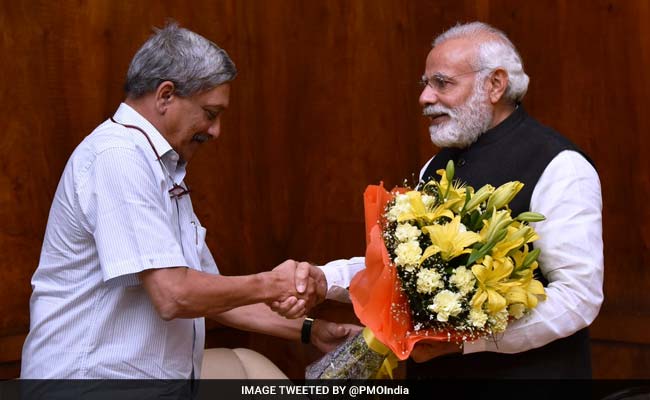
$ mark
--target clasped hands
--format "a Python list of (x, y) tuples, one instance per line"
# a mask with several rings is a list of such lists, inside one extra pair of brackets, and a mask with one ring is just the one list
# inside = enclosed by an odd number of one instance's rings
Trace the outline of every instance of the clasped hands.
[(283, 286), (280, 295), (271, 300), (267, 301), (267, 305), (275, 312), (286, 318), (293, 319), (304, 316), (314, 306), (324, 301), (327, 290), (327, 282), (324, 274), (322, 270), (316, 266), (306, 262), (298, 262), (291, 260), (287, 260), (272, 270), (276, 275), (275, 283)]

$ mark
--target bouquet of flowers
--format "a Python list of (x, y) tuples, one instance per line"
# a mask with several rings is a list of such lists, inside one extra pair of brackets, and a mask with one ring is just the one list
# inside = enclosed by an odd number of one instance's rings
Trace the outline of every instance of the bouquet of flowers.
[(367, 237), (366, 268), (355, 276), (350, 285), (350, 294), (356, 315), (366, 327), (361, 333), (307, 368), (307, 378), (364, 378), (389, 376), (397, 361), (408, 358), (415, 344), (423, 339), (458, 342), (469, 341), (503, 332), (511, 321), (522, 317), (545, 298), (544, 287), (535, 277), (539, 249), (531, 250), (530, 243), (539, 238), (529, 223), (543, 220), (544, 216), (533, 212), (525, 212), (513, 217), (508, 205), (524, 185), (518, 181), (508, 182), (497, 188), (487, 184), (478, 190), (454, 181), (454, 164), (450, 161), (445, 170), (438, 170), (439, 179), (421, 183), (416, 191), (402, 188), (388, 192), (381, 186), (369, 186), (365, 192), (366, 232)]

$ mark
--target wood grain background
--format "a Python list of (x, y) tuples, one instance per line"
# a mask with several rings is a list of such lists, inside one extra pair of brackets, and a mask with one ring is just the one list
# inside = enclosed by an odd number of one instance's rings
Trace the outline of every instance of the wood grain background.
[[(650, 164), (644, 155), (650, 145), (650, 79), (650, 2), (643, 0), (465, 0), (412, 1), (392, 0), (272, 0), (118, 1), (114, 0), (22, 1), (0, 0), (0, 275), (0, 379), (19, 376), (20, 349), (29, 325), (30, 278), (37, 266), (50, 203), (67, 158), (84, 136), (113, 113), (123, 97), (122, 84), (130, 59), (155, 26), (161, 26), (168, 17), (218, 43), (228, 51), (238, 66), (239, 75), (233, 85), (230, 111), (226, 112), (222, 137), (197, 155), (190, 165), (188, 179), (197, 213), (209, 231), (207, 239), (223, 274), (244, 274), (267, 270), (287, 258), (324, 262), (364, 254), (362, 194), (366, 185), (383, 180), (389, 187), (411, 178), (434, 152), (417, 101), (420, 89), (417, 82), (433, 37), (458, 21), (482, 20), (503, 29), (519, 48), (532, 81), (524, 103), (530, 113), (565, 134), (591, 155), (599, 170), (603, 188), (606, 271), (606, 302), (592, 330), (594, 375), (605, 378), (650, 378), (650, 205)], [(291, 377), (302, 377), (304, 366), (320, 355), (311, 348), (283, 340), (213, 327), (208, 334), (208, 346), (252, 347), (269, 357)], [(319, 313), (335, 320), (354, 320), (348, 308), (329, 303)]]

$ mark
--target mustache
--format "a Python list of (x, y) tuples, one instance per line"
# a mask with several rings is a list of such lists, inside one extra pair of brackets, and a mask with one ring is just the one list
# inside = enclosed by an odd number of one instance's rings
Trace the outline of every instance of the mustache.
[(195, 141), (199, 143), (203, 143), (211, 139), (211, 136), (207, 134), (203, 134), (199, 133), (200, 134), (196, 134), (192, 137), (192, 141)]
[(430, 116), (442, 114), (448, 114), (453, 117), (453, 110), (448, 108), (441, 105), (428, 105), (423, 108), (422, 114), (425, 116)]

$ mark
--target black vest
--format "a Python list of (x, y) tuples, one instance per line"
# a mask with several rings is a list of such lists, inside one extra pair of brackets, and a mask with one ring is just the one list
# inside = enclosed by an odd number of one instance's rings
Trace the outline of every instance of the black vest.
[[(530, 117), (520, 105), (514, 112), (498, 125), (482, 134), (474, 144), (464, 149), (445, 148), (437, 154), (424, 173), (423, 181), (439, 178), (435, 170), (444, 169), (449, 160), (455, 160), (456, 178), (477, 189), (488, 183), (495, 187), (507, 182), (516, 180), (524, 183), (524, 187), (510, 204), (513, 216), (530, 209), (530, 203), (533, 190), (544, 170), (554, 157), (564, 150), (574, 150), (579, 152), (591, 162), (575, 145), (555, 131), (542, 125)], [(568, 337), (557, 340), (539, 348), (516, 354), (485, 352), (462, 355), (451, 355), (438, 358), (422, 364), (415, 363), (409, 359), (407, 366), (407, 377), (412, 378), (465, 378), (591, 378), (591, 366), (588, 330), (586, 328)]]

